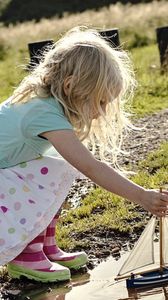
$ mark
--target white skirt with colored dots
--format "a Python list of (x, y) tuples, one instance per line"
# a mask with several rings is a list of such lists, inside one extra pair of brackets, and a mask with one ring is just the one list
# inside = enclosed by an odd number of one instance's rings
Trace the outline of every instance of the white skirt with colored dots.
[(0, 265), (4, 265), (16, 257), (26, 246), (29, 243), (47, 227), (63, 203), (75, 178), (85, 178), (82, 174), (74, 168), (62, 158), (43, 156), (42, 158), (33, 160), (7, 169), (0, 169)]

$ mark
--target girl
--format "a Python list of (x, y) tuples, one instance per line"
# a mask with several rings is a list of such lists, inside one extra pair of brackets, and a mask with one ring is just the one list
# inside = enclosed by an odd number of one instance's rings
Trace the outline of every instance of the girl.
[[(121, 150), (122, 134), (131, 126), (124, 111), (124, 101), (132, 95), (135, 84), (134, 76), (129, 58), (125, 52), (113, 49), (110, 45), (93, 30), (77, 28), (69, 32), (47, 51), (39, 65), (24, 79), (11, 97), (1, 105), (0, 110), (0, 231), (0, 264), (8, 264), (8, 272), (14, 278), (19, 278), (23, 275), (31, 279), (46, 282), (66, 280), (70, 278), (69, 268), (78, 268), (87, 263), (87, 257), (84, 252), (72, 253), (65, 253), (56, 245), (55, 236), (55, 226), (63, 203), (74, 180), (83, 174), (107, 190), (140, 205), (150, 212), (159, 216), (164, 216), (166, 212), (168, 203), (168, 195), (152, 190), (145, 189), (130, 181), (113, 168), (103, 161), (108, 153), (112, 154), (113, 164), (117, 163), (116, 157)], [(53, 145), (63, 158), (45, 156), (46, 152)], [(98, 146), (102, 161), (96, 159), (87, 148), (93, 150)]]

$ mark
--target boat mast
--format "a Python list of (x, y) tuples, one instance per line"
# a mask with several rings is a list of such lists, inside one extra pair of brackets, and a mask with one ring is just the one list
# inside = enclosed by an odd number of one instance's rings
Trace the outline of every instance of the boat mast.
[[(160, 241), (160, 272), (162, 275), (163, 271), (164, 262), (163, 259), (163, 217), (160, 217), (159, 221), (159, 225)], [(162, 187), (160, 187), (160, 193), (162, 193)]]

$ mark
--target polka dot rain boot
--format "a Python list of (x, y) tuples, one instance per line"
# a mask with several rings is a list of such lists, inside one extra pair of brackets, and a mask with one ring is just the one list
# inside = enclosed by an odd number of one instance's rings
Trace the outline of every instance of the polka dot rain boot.
[(70, 273), (69, 269), (56, 263), (51, 262), (47, 257), (43, 251), (43, 246), (45, 231), (38, 236), (25, 248), (21, 254), (20, 254), (13, 260), (8, 264), (8, 271), (9, 275), (13, 278), (19, 278), (23, 276), (27, 277), (29, 279), (33, 279), (37, 281), (46, 282), (53, 282), (69, 280), (70, 278)]
[(55, 229), (57, 221), (58, 221), (59, 215), (57, 214), (49, 225), (46, 230), (46, 234), (44, 242), (44, 249), (43, 247), (44, 252), (49, 259), (49, 260), (57, 263), (63, 266), (67, 267), (71, 269), (78, 269), (85, 265), (88, 261), (86, 253), (82, 251), (83, 252), (77, 252), (69, 253), (65, 252), (59, 248), (56, 244), (55, 235)]

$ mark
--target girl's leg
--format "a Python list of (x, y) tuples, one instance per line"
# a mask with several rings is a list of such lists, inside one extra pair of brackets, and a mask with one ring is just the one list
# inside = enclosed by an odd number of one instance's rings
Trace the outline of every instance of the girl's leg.
[(46, 230), (46, 235), (45, 237), (43, 250), (46, 255), (50, 260), (55, 262), (72, 269), (77, 269), (81, 267), (87, 263), (87, 256), (85, 252), (79, 252), (69, 253), (65, 252), (59, 248), (57, 244), (55, 239), (56, 227), (57, 222), (58, 222), (60, 211), (55, 215), (55, 216), (52, 221), (49, 225)]
[(30, 279), (34, 279), (38, 281), (46, 282), (50, 282), (66, 280), (70, 279), (70, 273), (69, 269), (59, 265), (60, 264), (50, 262), (50, 261), (47, 257), (43, 251), (44, 238), (46, 233), (46, 231), (44, 231), (32, 241), (27, 246), (17, 257), (8, 264), (8, 269), (9, 275), (14, 278), (19, 278), (22, 276), (24, 276)]

